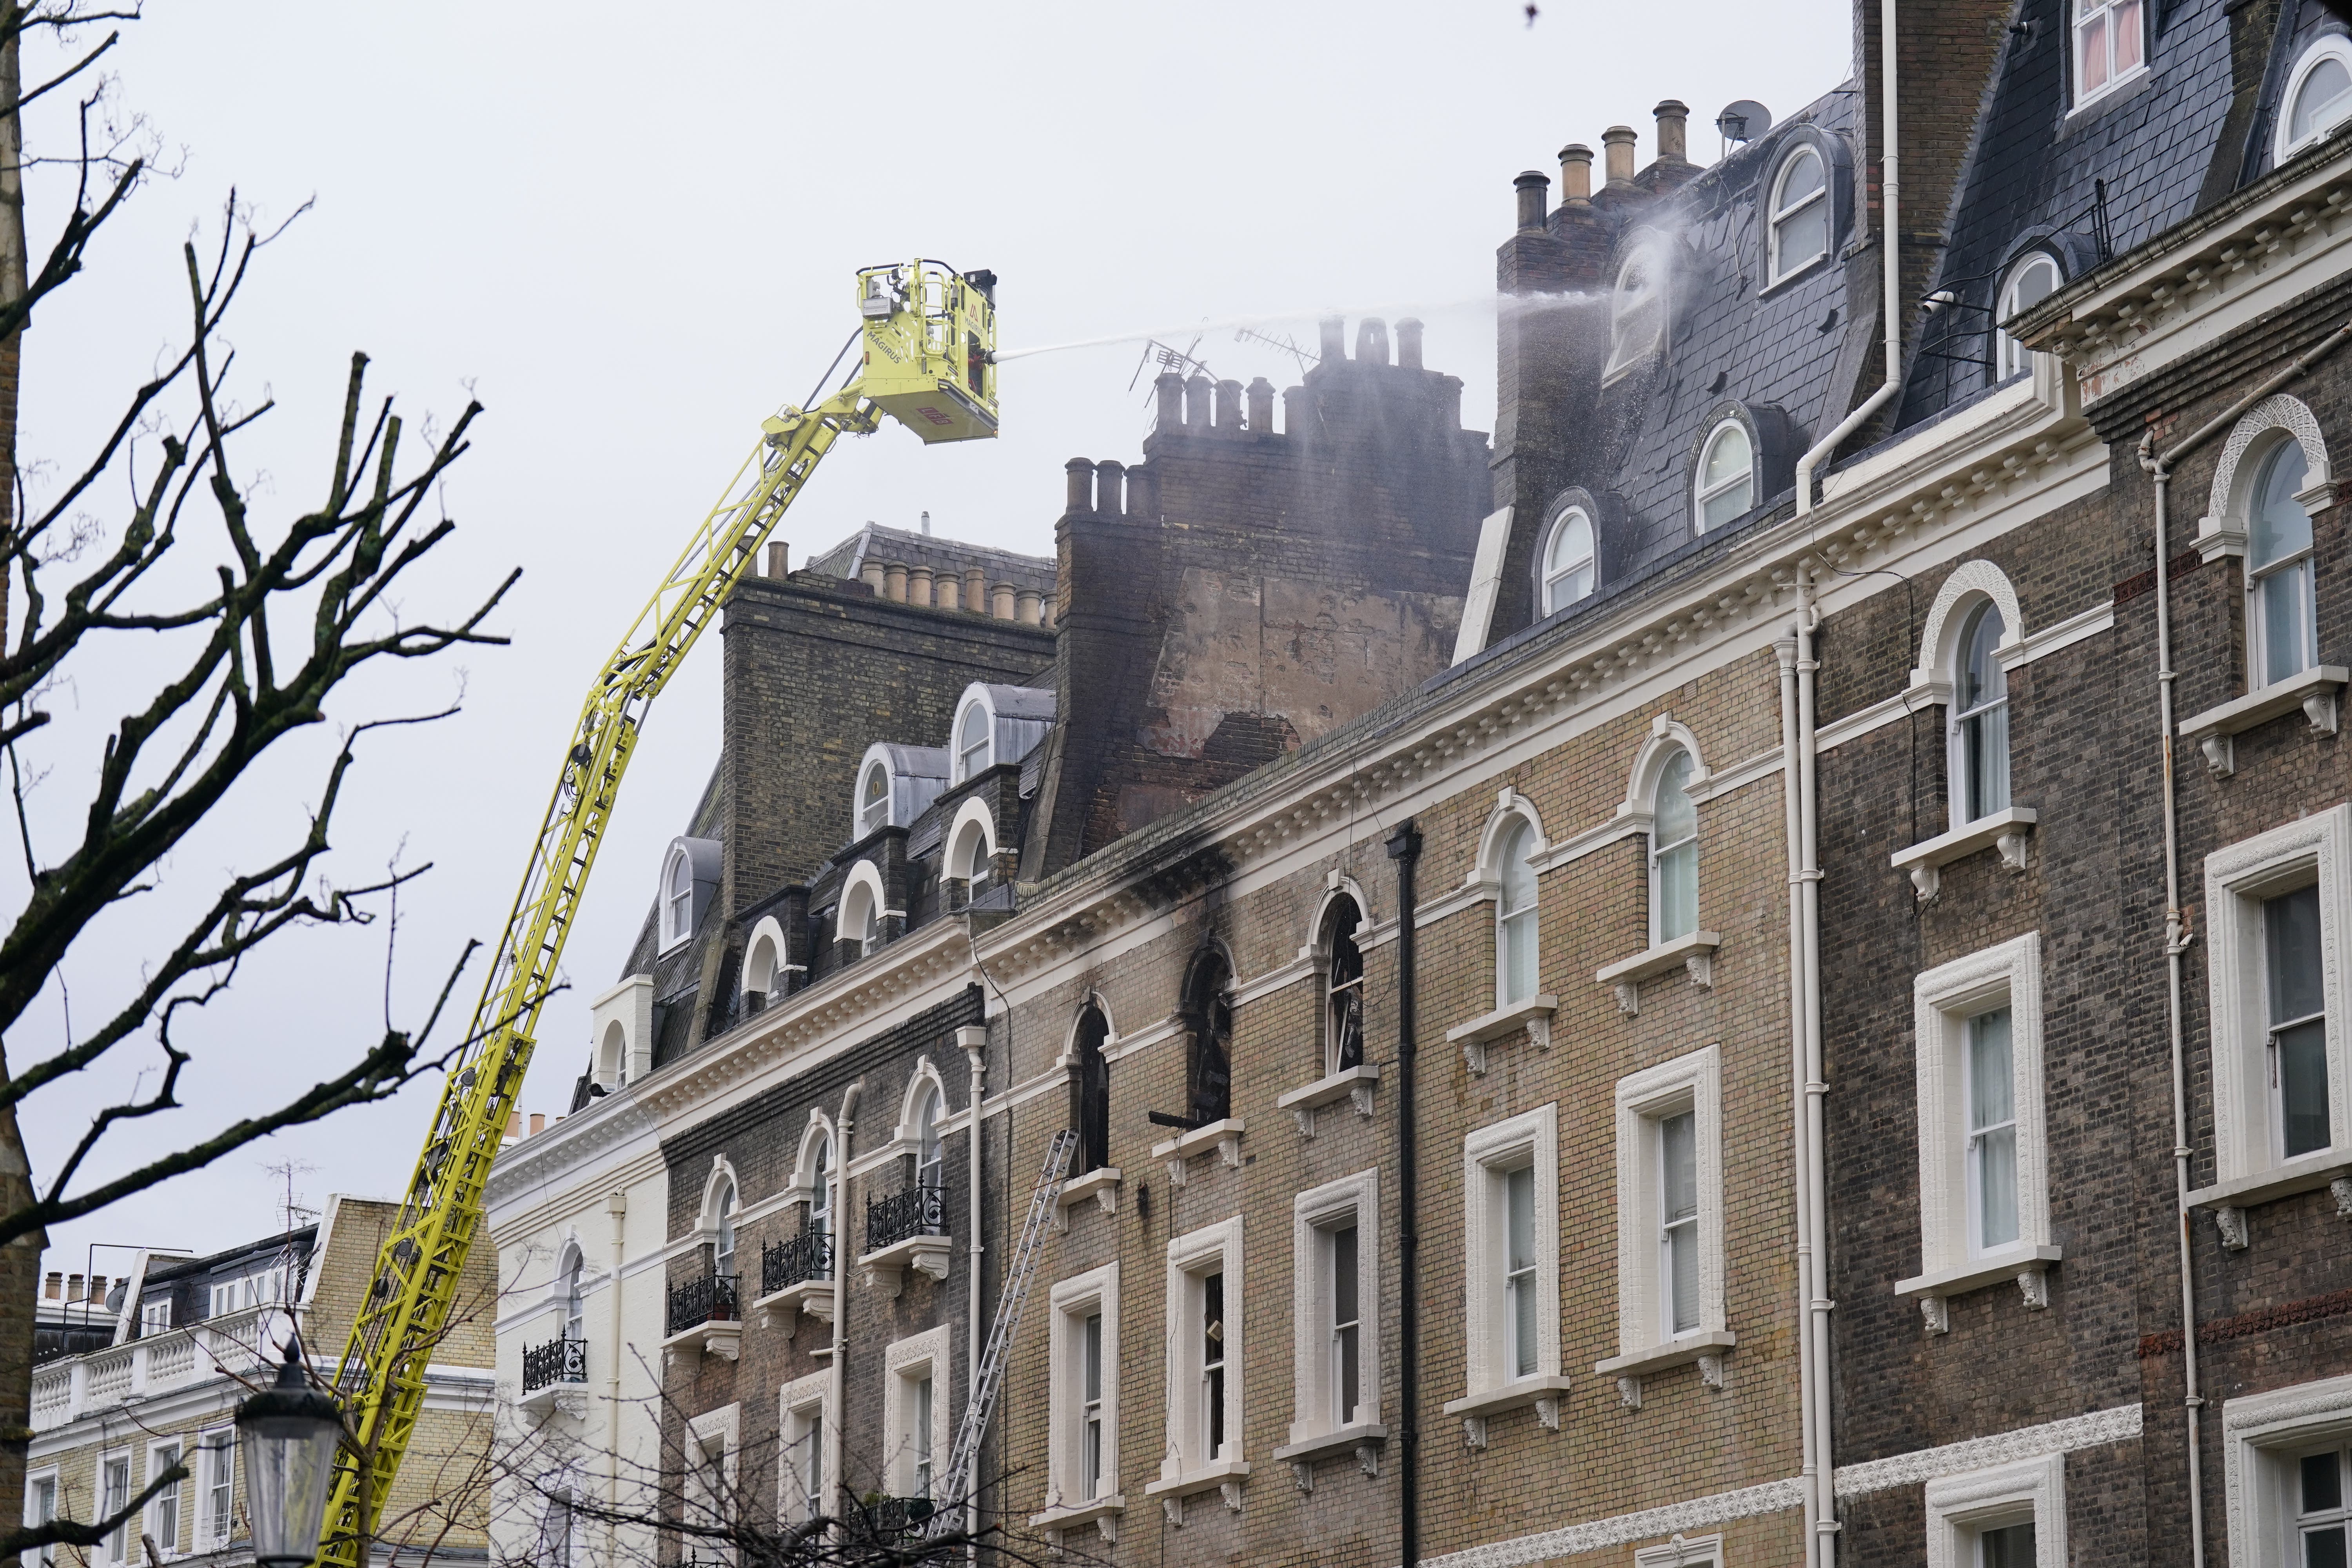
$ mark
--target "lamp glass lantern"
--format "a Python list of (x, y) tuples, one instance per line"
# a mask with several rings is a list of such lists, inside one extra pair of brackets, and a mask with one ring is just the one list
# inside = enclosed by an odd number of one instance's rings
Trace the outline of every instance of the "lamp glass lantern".
[(340, 1408), (331, 1395), (309, 1386), (297, 1343), (289, 1342), (274, 1385), (246, 1399), (236, 1416), (246, 1460), (255, 1560), (263, 1568), (307, 1568), (318, 1557), (326, 1503), (342, 1427)]

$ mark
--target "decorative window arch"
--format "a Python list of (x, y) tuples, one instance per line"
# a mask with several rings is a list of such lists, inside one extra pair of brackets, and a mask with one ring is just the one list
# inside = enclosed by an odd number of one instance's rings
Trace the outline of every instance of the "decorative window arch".
[(867, 762), (861, 773), (858, 787), (853, 840), (862, 839), (891, 822), (892, 780), (889, 765), (883, 758), (876, 757)]
[(2010, 806), (2010, 724), (2002, 650), (2015, 643), (2000, 605), (1987, 595), (1976, 595), (1962, 602), (1948, 673), (1952, 695), (1948, 710), (1948, 731), (1949, 826), (1957, 829)]
[(2316, 664), (2315, 566), (2312, 552), (2312, 511), (2333, 501), (2332, 468), (2318, 423), (2306, 404), (2282, 393), (2268, 398), (2243, 416), (2225, 444), (2199, 537), (2200, 552), (2207, 561), (2230, 552), (2244, 556), (2247, 681), (2251, 690), (2276, 683)]
[(990, 803), (973, 796), (961, 803), (946, 837), (945, 876), (978, 886), (992, 874), (995, 847), (995, 826)]
[(1552, 521), (1540, 560), (1541, 614), (1548, 616), (1589, 596), (1598, 583), (1596, 533), (1591, 515), (1582, 506), (1570, 505)]
[(1652, 947), (1660, 946), (1690, 935), (1697, 930), (1698, 838), (1694, 786), (1703, 780), (1696, 752), (1676, 742), (1658, 748), (1648, 795), (1650, 825), (1647, 861)]
[(803, 1230), (821, 1235), (830, 1235), (833, 1229), (834, 1134), (832, 1123), (821, 1110), (812, 1110), (798, 1148), (791, 1193), (806, 1205)]
[(919, 1057), (902, 1098), (898, 1122), (893, 1139), (908, 1159), (912, 1184), (940, 1187), (943, 1170), (942, 1138), (940, 1125), (948, 1111), (944, 1082), (927, 1055)]
[(1482, 837), (1477, 876), (1494, 888), (1496, 902), (1495, 959), (1496, 1007), (1507, 1007), (1534, 996), (1539, 989), (1539, 889), (1535, 861), (1548, 847), (1537, 812), (1525, 796), (1507, 788), (1499, 794)]
[(694, 879), (692, 861), (683, 846), (674, 844), (665, 862), (659, 893), (661, 945), (665, 952), (684, 942), (693, 934)]
[(2281, 163), (2335, 132), (2352, 117), (2352, 39), (2332, 32), (2310, 43), (2291, 72), (2282, 98), (2273, 134), (2273, 161)]
[(1328, 895), (1318, 918), (1317, 949), (1319, 957), (1324, 995), (1322, 1027), (1322, 1072), (1328, 1077), (1364, 1065), (1364, 964), (1353, 933), (1362, 922), (1362, 908), (1351, 889), (1341, 889)]
[(1196, 953), (1186, 974), (1181, 1012), (1187, 1029), (1188, 1118), (1203, 1126), (1224, 1121), (1231, 1115), (1234, 964), (1221, 944), (1212, 941)]
[(698, 1216), (698, 1231), (711, 1247), (712, 1271), (721, 1275), (733, 1273), (736, 1255), (738, 1215), (741, 1206), (740, 1187), (736, 1172), (724, 1155), (714, 1155), (711, 1173), (707, 1179)]
[(1770, 187), (1768, 225), (1768, 288), (1824, 259), (1830, 254), (1833, 209), (1827, 163), (1820, 149), (1807, 142), (1799, 142), (1783, 158)]
[(1757, 444), (1746, 422), (1735, 416), (1726, 416), (1713, 426), (1702, 446), (1693, 473), (1693, 531), (1701, 534), (1726, 524), (1752, 509), (1756, 500)]
[(1663, 237), (1647, 230), (1635, 238), (1620, 265), (1611, 296), (1611, 352), (1603, 379), (1613, 377), (1643, 362), (1660, 348), (1664, 341), (1667, 307), (1669, 253)]
[(772, 914), (756, 921), (748, 942), (741, 973), (740, 988), (746, 998), (746, 1011), (755, 1013), (787, 993), (790, 969), (787, 955), (789, 950), (781, 922)]
[(953, 747), (953, 782), (962, 784), (994, 765), (994, 720), (982, 692), (976, 689), (968, 694), (955, 721)]
[(2032, 364), (2032, 351), (2000, 325), (2055, 292), (2064, 282), (2064, 268), (2058, 257), (2049, 249), (2037, 247), (2029, 249), (2011, 262), (2002, 280), (1994, 312), (1995, 331), (1997, 340), (1995, 378), (2001, 382), (2029, 370)]
[(616, 1018), (608, 1020), (597, 1046), (594, 1081), (615, 1089), (625, 1085), (627, 1069), (627, 1031), (622, 1021)]
[(886, 898), (879, 872), (871, 860), (860, 860), (851, 870), (845, 881), (836, 920), (836, 941), (858, 942), (860, 955), (870, 954), (882, 945)]
[(1071, 1063), (1075, 1124), (1079, 1135), (1076, 1175), (1109, 1166), (1109, 1071), (1104, 1048), (1112, 1033), (1108, 1015), (1096, 996), (1090, 995), (1076, 1017), (1066, 1058)]

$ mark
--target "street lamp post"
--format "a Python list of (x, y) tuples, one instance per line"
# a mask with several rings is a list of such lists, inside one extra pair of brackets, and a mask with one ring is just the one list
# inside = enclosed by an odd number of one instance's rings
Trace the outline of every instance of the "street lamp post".
[(244, 1400), (236, 1418), (247, 1458), (249, 1510), (256, 1562), (263, 1568), (309, 1568), (318, 1555), (325, 1505), (341, 1432), (341, 1409), (330, 1395), (309, 1387), (297, 1341), (289, 1339), (275, 1385)]

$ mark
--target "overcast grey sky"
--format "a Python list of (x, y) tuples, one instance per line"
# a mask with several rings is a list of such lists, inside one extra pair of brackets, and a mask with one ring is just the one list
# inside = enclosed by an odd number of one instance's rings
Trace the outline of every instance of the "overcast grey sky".
[[(1339, 4), (701, 5), (691, 8), (154, 0), (112, 57), (123, 104), (145, 114), (182, 170), (148, 186), (92, 250), (89, 273), (44, 309), (25, 349), (24, 448), (36, 497), (80, 457), (186, 321), (179, 241), (216, 234), (231, 186), (268, 221), (317, 203), (262, 259), (229, 329), (247, 403), (278, 398), (237, 463), (280, 520), (322, 491), (350, 351), (373, 355), (373, 385), (446, 426), (472, 387), (488, 410), (445, 497), (460, 531), (406, 590), (406, 619), (451, 616), (516, 563), (526, 576), (497, 618), (514, 646), (353, 682), (334, 720), (436, 707), (467, 670), (461, 718), (368, 740), (335, 836), (334, 875), (356, 882), (396, 855), (436, 867), (404, 900), (392, 1014), (412, 1026), (466, 936), (496, 939), (586, 681), (780, 402), (803, 397), (854, 324), (853, 269), (919, 253), (996, 272), (1005, 348), (1160, 331), (1179, 334), (1223, 375), (1296, 381), (1287, 358), (1197, 323), (1256, 316), (1311, 344), (1317, 313), (1423, 317), (1429, 363), (1465, 380), (1465, 422), (1492, 428), (1492, 255), (1511, 226), (1513, 175), (1623, 121), (1651, 158), (1654, 103), (1688, 102), (1694, 160), (1717, 157), (1716, 110), (1748, 97), (1783, 115), (1836, 88), (1848, 74), (1849, 10), (1829, 0), (1653, 5), (1548, 0), (1531, 27), (1520, 0)], [(1148, 423), (1134, 342), (1008, 363), (1000, 441), (926, 449), (898, 428), (837, 447), (784, 527), (797, 562), (868, 520), (1047, 554), (1067, 457), (1133, 458)], [(371, 1044), (383, 1027), (385, 927), (282, 938), (187, 1035), (199, 1050), (177, 1111), (116, 1138), (96, 1177), (284, 1097)], [(566, 963), (574, 988), (549, 1006), (526, 1105), (560, 1111), (585, 1052), (585, 1001), (610, 983), (648, 903), (657, 861), (715, 761), (717, 647), (705, 645), (669, 690), (638, 754)], [(80, 1270), (93, 1241), (223, 1247), (277, 1223), (275, 1161), (299, 1162), (298, 1193), (394, 1194), (406, 1179), (436, 1085), (297, 1133), (54, 1235), (49, 1267)], [(73, 1016), (86, 1027), (221, 873), (290, 847), (333, 736), (304, 735), (175, 858), (161, 891), (121, 910), (68, 966)], [(80, 669), (45, 742), (34, 822), (44, 849), (62, 854), (104, 731), (153, 679), (153, 655), (118, 642)], [(156, 1053), (135, 1043), (47, 1103), (26, 1129), (44, 1175), (79, 1130), (75, 1112), (120, 1095)], [(66, 1036), (67, 999), (52, 993), (7, 1043), (13, 1063), (47, 1053)], [(40, 255), (69, 193), (37, 175), (30, 219)], [(31, 126), (35, 153), (62, 151), (67, 105), (54, 99)], [(92, 515), (119, 527), (119, 483)]]

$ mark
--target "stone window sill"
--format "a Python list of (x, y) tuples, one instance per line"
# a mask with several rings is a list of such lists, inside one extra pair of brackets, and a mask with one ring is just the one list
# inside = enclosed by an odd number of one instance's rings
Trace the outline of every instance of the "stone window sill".
[(1379, 1476), (1379, 1455), (1389, 1433), (1384, 1424), (1358, 1422), (1297, 1440), (1274, 1449), (1274, 1459), (1290, 1464), (1296, 1488), (1304, 1494), (1312, 1492), (1314, 1462), (1352, 1453), (1362, 1473), (1370, 1478)]
[(2021, 1245), (1897, 1282), (1894, 1289), (1898, 1297), (1918, 1300), (1927, 1332), (1940, 1333), (1949, 1331), (1946, 1302), (1951, 1297), (2015, 1279), (2028, 1310), (2039, 1310), (2048, 1306), (2046, 1269), (2063, 1260), (2063, 1249), (2053, 1246)]
[(1490, 1042), (1524, 1031), (1538, 1048), (1549, 1048), (1550, 1042), (1550, 1021), (1558, 1007), (1557, 996), (1540, 993), (1488, 1013), (1446, 1031), (1448, 1042), (1460, 1045), (1474, 1075), (1486, 1071), (1486, 1048)]
[(743, 1325), (739, 1320), (714, 1320), (692, 1326), (659, 1342), (665, 1364), (688, 1354), (713, 1354), (731, 1361), (739, 1358)]
[(2339, 695), (2352, 674), (2344, 667), (2319, 665), (2183, 721), (2178, 725), (2179, 737), (2199, 746), (2212, 774), (2226, 777), (2234, 772), (2233, 737), (2300, 708), (2314, 733), (2337, 733)]
[(761, 1314), (761, 1327), (784, 1326), (790, 1331), (796, 1315), (803, 1314), (829, 1322), (834, 1315), (835, 1282), (828, 1279), (805, 1279), (754, 1300), (752, 1309)]
[(2352, 1215), (2352, 1152), (2339, 1146), (2189, 1193), (2189, 1205), (2213, 1210), (2225, 1249), (2244, 1250), (2251, 1242), (2246, 1210), (2326, 1186), (2332, 1190), (2339, 1215)]
[(1670, 1341), (1595, 1363), (1595, 1373), (1616, 1378), (1622, 1403), (1630, 1409), (1642, 1407), (1642, 1381), (1645, 1376), (1696, 1363), (1704, 1385), (1718, 1390), (1725, 1388), (1724, 1357), (1737, 1344), (1736, 1335), (1727, 1330), (1683, 1334)]
[(1059, 1548), (1063, 1533), (1093, 1523), (1106, 1543), (1117, 1541), (1117, 1520), (1124, 1512), (1125, 1501), (1123, 1495), (1114, 1494), (1080, 1505), (1066, 1507), (1051, 1507), (1028, 1518), (1030, 1526), (1048, 1532), (1050, 1545)]
[(1540, 1374), (1523, 1378), (1444, 1404), (1443, 1414), (1463, 1419), (1466, 1446), (1483, 1449), (1488, 1443), (1488, 1421), (1493, 1415), (1533, 1406), (1539, 1424), (1550, 1430), (1560, 1430), (1564, 1397), (1570, 1387), (1570, 1380), (1562, 1374)]
[(1381, 1076), (1378, 1065), (1366, 1064), (1339, 1071), (1277, 1097), (1277, 1108), (1293, 1111), (1303, 1137), (1315, 1137), (1318, 1109), (1350, 1099), (1358, 1115), (1368, 1118), (1373, 1113), (1373, 1090)]
[(1239, 1145), (1246, 1129), (1244, 1118), (1229, 1117), (1184, 1132), (1171, 1140), (1152, 1146), (1151, 1158), (1166, 1161), (1170, 1185), (1182, 1187), (1186, 1183), (1186, 1167), (1191, 1156), (1214, 1147), (1225, 1166), (1237, 1169), (1242, 1165)]
[(1064, 1184), (1056, 1204), (1055, 1227), (1057, 1233), (1067, 1233), (1070, 1223), (1070, 1211), (1091, 1197), (1105, 1214), (1116, 1214), (1122, 1176), (1119, 1167), (1104, 1166), (1072, 1178)]
[(1939, 890), (1941, 868), (1997, 844), (2008, 869), (2022, 872), (2027, 865), (2025, 840), (2039, 820), (2033, 808), (2011, 805), (1895, 853), (1890, 859), (1894, 868), (1908, 872), (1919, 900), (1930, 899)]
[(561, 1413), (574, 1419), (584, 1418), (588, 1406), (588, 1390), (584, 1382), (559, 1382), (542, 1387), (517, 1400), (517, 1408), (534, 1413)]
[(1696, 931), (1599, 970), (1594, 976), (1597, 984), (1613, 988), (1621, 1011), (1629, 1017), (1638, 1014), (1640, 988), (1644, 982), (1665, 975), (1678, 968), (1686, 969), (1695, 985), (1712, 986), (1712, 963), (1723, 939), (1712, 931)]
[(895, 1298), (901, 1289), (904, 1270), (910, 1268), (941, 1282), (948, 1275), (954, 1243), (950, 1236), (915, 1236), (859, 1257), (856, 1262), (869, 1287), (879, 1288)]
[(1228, 1458), (1197, 1469), (1147, 1483), (1146, 1494), (1160, 1500), (1169, 1524), (1174, 1527), (1182, 1526), (1185, 1499), (1200, 1493), (1217, 1489), (1229, 1510), (1240, 1511), (1244, 1486), (1252, 1469), (1246, 1461)]

